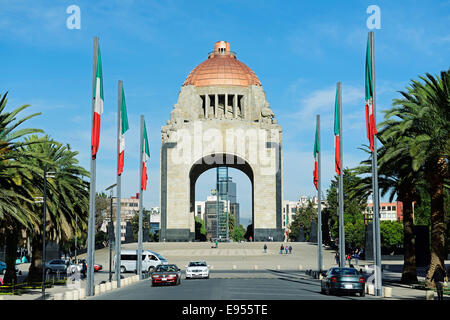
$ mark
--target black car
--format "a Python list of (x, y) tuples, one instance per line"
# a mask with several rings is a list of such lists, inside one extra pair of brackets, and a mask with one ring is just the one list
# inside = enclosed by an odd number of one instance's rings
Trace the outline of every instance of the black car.
[(365, 279), (363, 275), (357, 269), (353, 268), (344, 268), (334, 267), (330, 268), (321, 281), (321, 293), (331, 294), (344, 293), (357, 293), (361, 296), (365, 296)]
[(152, 286), (154, 286), (158, 284), (168, 284), (179, 285), (181, 282), (181, 271), (176, 265), (172, 264), (166, 264), (162, 265), (162, 264), (157, 266), (155, 270), (152, 274)]

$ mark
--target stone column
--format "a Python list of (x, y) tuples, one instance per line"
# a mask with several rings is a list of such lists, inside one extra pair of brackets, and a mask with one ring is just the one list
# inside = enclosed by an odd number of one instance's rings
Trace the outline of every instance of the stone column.
[(209, 94), (206, 94), (205, 97), (205, 118), (208, 118), (209, 114), (208, 116), (210, 105), (210, 99)]
[(234, 117), (236, 120), (237, 116), (237, 96), (238, 95), (234, 94), (233, 99), (233, 109)]
[(227, 118), (228, 108), (228, 95), (226, 92), (225, 96), (225, 100), (224, 111), (224, 118)]
[(214, 110), (215, 118), (217, 118), (218, 114), (218, 96), (217, 94), (213, 95), (215, 96), (215, 103)]

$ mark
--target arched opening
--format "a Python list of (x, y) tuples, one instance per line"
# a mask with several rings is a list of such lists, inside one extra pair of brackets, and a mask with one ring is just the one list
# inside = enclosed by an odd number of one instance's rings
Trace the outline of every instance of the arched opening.
[[(240, 196), (239, 199), (246, 200), (251, 203), (250, 212), (250, 216), (247, 214), (242, 217), (248, 220), (243, 223), (245, 231), (247, 231), (247, 224), (253, 225), (254, 221), (254, 177), (253, 170), (249, 164), (243, 159), (234, 155), (217, 154), (204, 157), (196, 162), (191, 168), (189, 175), (190, 185), (190, 213), (192, 217), (198, 217), (203, 211), (203, 221), (206, 222), (205, 220), (206, 207), (199, 208), (198, 203), (196, 207), (196, 184), (200, 177), (205, 173), (205, 175), (209, 181), (208, 184), (214, 189), (216, 185), (216, 170), (211, 170), (220, 167), (226, 167), (231, 168), (230, 173), (239, 178), (233, 182), (239, 181), (241, 186), (247, 182), (250, 182), (250, 186), (246, 186), (242, 189), (245, 190), (250, 191), (250, 197)], [(254, 239), (253, 228), (248, 228), (252, 230), (248, 235)], [(240, 226), (238, 225), (244, 220), (238, 219), (241, 221), (235, 221), (236, 228)], [(209, 238), (204, 238), (197, 236), (196, 240), (209, 240)], [(208, 205), (208, 201), (205, 201), (204, 206)], [(202, 193), (202, 195), (205, 195), (205, 187)], [(245, 181), (245, 175), (249, 179)], [(250, 219), (251, 223), (245, 223)], [(248, 209), (249, 205), (243, 207)], [(248, 213), (247, 209), (244, 213)], [(238, 176), (236, 174), (239, 172)]]

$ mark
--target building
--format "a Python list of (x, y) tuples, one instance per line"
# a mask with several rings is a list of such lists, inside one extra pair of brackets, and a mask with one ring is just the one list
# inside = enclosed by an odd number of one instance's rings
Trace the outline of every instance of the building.
[[(276, 241), (282, 240), (281, 218), (282, 202), (282, 127), (278, 124), (259, 79), (249, 67), (237, 59), (237, 54), (230, 50), (230, 42), (219, 41), (214, 44), (214, 50), (208, 54), (206, 59), (194, 68), (187, 77), (180, 89), (178, 99), (171, 110), (169, 119), (161, 128), (161, 168), (160, 172), (161, 234), (160, 238), (169, 241), (191, 241), (195, 239), (195, 227), (194, 218), (197, 214), (195, 203), (195, 185), (201, 175), (208, 170), (220, 167), (231, 167), (245, 173), (253, 186), (252, 215), (255, 228), (252, 237), (255, 241), (266, 241), (270, 236)], [(265, 157), (256, 156), (256, 150)], [(184, 158), (180, 161), (181, 153)]]
[(219, 204), (219, 212), (223, 212), (227, 209), (230, 213), (230, 202), (225, 200), (220, 200), (218, 204), (216, 195), (212, 195), (207, 197), (207, 201), (205, 201), (205, 219), (206, 237), (208, 240), (212, 238), (218, 238), (217, 210)]
[[(398, 201), (397, 202), (387, 203), (386, 202), (380, 203), (380, 221), (402, 221), (403, 217), (403, 206), (402, 202)], [(367, 205), (366, 214), (366, 220), (370, 221), (372, 219), (373, 211), (373, 201), (369, 200)]]

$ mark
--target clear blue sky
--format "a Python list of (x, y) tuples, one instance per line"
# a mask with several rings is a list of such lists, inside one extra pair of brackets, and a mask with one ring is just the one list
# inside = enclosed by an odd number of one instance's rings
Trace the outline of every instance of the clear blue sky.
[[(55, 139), (68, 144), (80, 152), (79, 162), (89, 170), (92, 73), (92, 38), (98, 35), (102, 52), (105, 98), (105, 111), (102, 118), (101, 144), (97, 162), (98, 192), (115, 182), (116, 162), (116, 134), (117, 80), (123, 80), (127, 103), (130, 128), (126, 135), (127, 146), (123, 182), (123, 196), (127, 197), (136, 194), (138, 186), (138, 149), (139, 115), (145, 114), (151, 150), (149, 187), (144, 196), (146, 207), (159, 206), (159, 176), (160, 132), (177, 100), (180, 87), (191, 70), (206, 58), (215, 41), (224, 40), (231, 42), (231, 48), (259, 77), (276, 117), (283, 128), (284, 166), (284, 199), (295, 200), (301, 195), (315, 195), (312, 182), (315, 115), (320, 112), (322, 121), (323, 189), (327, 187), (334, 173), (333, 138), (333, 106), (336, 81), (341, 81), (343, 88), (343, 114), (344, 166), (354, 166), (367, 156), (357, 148), (366, 143), (364, 109), (364, 61), (367, 36), (366, 8), (373, 3), (381, 8), (381, 30), (375, 30), (376, 74), (378, 120), (382, 118), (381, 110), (386, 109), (411, 80), (427, 72), (435, 74), (449, 67), (450, 49), (450, 1), (237, 1), (134, 1), (130, 0), (106, 1), (48, 1), (0, 0), (0, 59), (1, 63), (0, 92), (9, 91), (9, 108), (31, 103), (30, 112), (43, 112), (41, 116), (31, 121), (26, 125), (42, 128)], [(241, 215), (249, 217), (251, 210), (249, 181), (242, 173), (230, 172), (238, 183), (238, 197), (241, 203)], [(81, 8), (81, 30), (68, 30), (66, 8), (73, 3)], [(205, 198), (211, 188), (211, 173), (205, 173), (198, 182), (197, 199)]]

